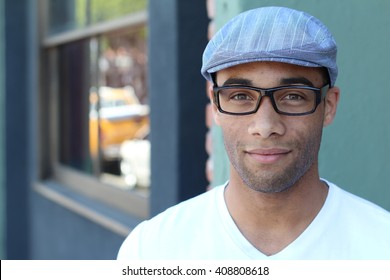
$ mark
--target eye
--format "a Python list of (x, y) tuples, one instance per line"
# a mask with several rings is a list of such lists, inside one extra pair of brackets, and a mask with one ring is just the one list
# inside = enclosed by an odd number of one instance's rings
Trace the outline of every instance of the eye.
[(290, 93), (286, 95), (282, 98), (282, 100), (293, 101), (300, 101), (305, 99), (305, 96), (299, 93)]
[(242, 92), (239, 92), (232, 94), (230, 98), (231, 99), (235, 100), (236, 101), (244, 101), (253, 100), (253, 97), (248, 94), (249, 93)]
[(257, 92), (247, 89), (240, 89), (234, 88), (236, 89), (231, 89), (229, 92), (229, 100), (238, 102), (240, 101), (244, 102), (256, 101), (258, 97), (258, 96)]
[(280, 102), (291, 102), (291, 103), (312, 101), (312, 100), (315, 96), (311, 90), (305, 89), (287, 89), (279, 91), (275, 94), (276, 99)]
[(223, 102), (226, 102), (238, 104), (246, 104), (256, 102), (258, 98), (258, 93), (255, 91), (249, 89), (241, 88), (224, 88), (219, 91), (220, 100)]

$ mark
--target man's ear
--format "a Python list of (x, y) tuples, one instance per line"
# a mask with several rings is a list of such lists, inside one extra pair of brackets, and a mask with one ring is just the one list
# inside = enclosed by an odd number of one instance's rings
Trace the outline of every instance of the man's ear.
[(333, 88), (329, 88), (326, 96), (324, 100), (325, 104), (324, 120), (323, 125), (325, 127), (331, 124), (333, 121), (336, 115), (337, 107), (339, 101), (340, 95), (340, 89), (337, 87), (331, 87)]
[(210, 83), (208, 89), (208, 96), (210, 100), (212, 111), (213, 117), (215, 124), (219, 125), (219, 112), (217, 106), (214, 101), (213, 86), (214, 85)]

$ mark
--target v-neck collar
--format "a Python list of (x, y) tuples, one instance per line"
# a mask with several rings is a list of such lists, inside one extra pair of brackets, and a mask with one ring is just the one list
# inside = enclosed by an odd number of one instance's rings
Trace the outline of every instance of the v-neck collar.
[(329, 188), (327, 196), (324, 204), (317, 215), (304, 231), (292, 242), (276, 254), (269, 256), (266, 255), (260, 251), (249, 242), (241, 232), (235, 223), (228, 210), (224, 196), (224, 192), (228, 183), (219, 189), (218, 200), (218, 210), (220, 214), (223, 226), (235, 245), (239, 247), (241, 251), (251, 259), (267, 259), (271, 260), (273, 259), (277, 260), (286, 259), (300, 259), (306, 255), (307, 250), (310, 250), (310, 244), (315, 243), (318, 238), (316, 233), (325, 231), (327, 212), (329, 208), (330, 201), (332, 200), (334, 189), (333, 185), (325, 180), (321, 180), (327, 184)]

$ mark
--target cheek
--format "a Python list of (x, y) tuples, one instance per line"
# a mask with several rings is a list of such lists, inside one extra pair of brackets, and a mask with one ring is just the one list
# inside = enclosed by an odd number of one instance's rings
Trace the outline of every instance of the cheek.
[(289, 144), (296, 147), (300, 153), (307, 152), (308, 149), (313, 151), (313, 152), (319, 149), (320, 142), (321, 142), (323, 126), (323, 115), (320, 114), (316, 115), (312, 115), (301, 117), (297, 117), (298, 119), (291, 119), (291, 123), (288, 121), (285, 122), (287, 129), (286, 133), (281, 141)]
[(325, 112), (322, 104), (321, 102), (319, 106), (318, 106), (316, 111), (312, 114), (304, 116), (299, 117), (295, 117), (298, 119), (291, 119), (292, 123), (290, 125), (291, 130), (294, 130), (299, 131), (300, 134), (306, 135), (306, 138), (310, 138), (310, 135), (317, 135), (322, 132), (324, 126), (325, 118)]
[(232, 125), (224, 126), (223, 124), (219, 127), (221, 127), (223, 138), (225, 142), (231, 143), (236, 142), (239, 135), (242, 135), (242, 131), (238, 131), (236, 127)]
[(245, 126), (241, 125), (235, 125), (234, 122), (229, 122), (227, 123), (221, 123), (220, 126), (222, 132), (223, 140), (226, 150), (229, 154), (235, 153), (240, 142), (240, 138), (244, 135), (245, 135), (245, 131), (243, 131), (243, 130)]
[(319, 119), (314, 122), (312, 121), (307, 123), (311, 125), (302, 126), (295, 134), (294, 137), (296, 140), (296, 142), (299, 142), (301, 147), (300, 148), (301, 152), (307, 153), (315, 157), (319, 150), (320, 145), (322, 136), (322, 129), (323, 131), (322, 121)]

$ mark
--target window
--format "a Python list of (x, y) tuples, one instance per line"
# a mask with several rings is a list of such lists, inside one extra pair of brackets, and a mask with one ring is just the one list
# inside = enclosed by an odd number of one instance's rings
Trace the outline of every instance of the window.
[(42, 86), (48, 99), (45, 106), (48, 119), (43, 112), (42, 120), (47, 123), (43, 133), (48, 133), (49, 150), (47, 154), (49, 169), (47, 176), (74, 190), (109, 204), (141, 218), (148, 217), (148, 204), (150, 177), (149, 105), (147, 83), (147, 1), (143, 0), (80, 0), (74, 1), (49, 0), (41, 2), (44, 11), (45, 27), (43, 42), (43, 69)]

